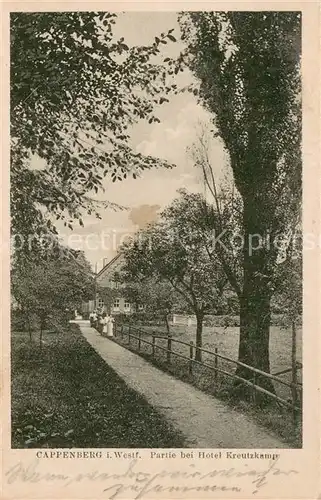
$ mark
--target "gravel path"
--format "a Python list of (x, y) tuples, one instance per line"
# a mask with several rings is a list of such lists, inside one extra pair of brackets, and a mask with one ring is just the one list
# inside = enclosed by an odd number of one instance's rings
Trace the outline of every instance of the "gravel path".
[(177, 379), (155, 367), (136, 354), (131, 352), (112, 341), (99, 335), (97, 331), (89, 326), (87, 321), (78, 322), (83, 335), (96, 351), (121, 378), (133, 389), (144, 396), (149, 403), (154, 407), (186, 437), (186, 446), (193, 448), (288, 448), (287, 444), (270, 434), (246, 416), (232, 409), (218, 399), (206, 394), (194, 387)]

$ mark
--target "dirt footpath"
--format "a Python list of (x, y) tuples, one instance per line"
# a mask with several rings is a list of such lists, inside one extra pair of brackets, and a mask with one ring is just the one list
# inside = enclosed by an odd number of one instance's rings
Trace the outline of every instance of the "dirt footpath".
[(112, 341), (99, 335), (97, 331), (90, 327), (87, 322), (79, 322), (82, 333), (86, 339), (96, 351), (121, 378), (133, 389), (144, 396), (149, 403), (186, 436), (186, 447), (198, 448), (288, 448), (288, 445), (259, 426), (248, 417), (232, 409), (216, 398), (206, 394), (194, 387), (177, 379), (153, 366), (136, 354), (131, 352)]

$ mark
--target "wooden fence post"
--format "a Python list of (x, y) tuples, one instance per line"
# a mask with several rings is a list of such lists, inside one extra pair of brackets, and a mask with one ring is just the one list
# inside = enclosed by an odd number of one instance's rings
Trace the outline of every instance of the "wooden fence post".
[(156, 339), (154, 335), (152, 337), (152, 355), (154, 359), (155, 356), (155, 345)]
[(122, 323), (121, 328), (121, 337), (123, 340), (124, 332), (124, 328)]
[(219, 348), (215, 347), (215, 351), (214, 364), (215, 368), (214, 375), (214, 379), (215, 385), (217, 384), (218, 372), (217, 373), (218, 363), (218, 356), (217, 358), (218, 349)]
[(141, 332), (139, 329), (138, 338), (139, 336), (138, 341), (138, 349), (140, 352), (141, 346)]
[(298, 400), (297, 389), (297, 375), (296, 352), (296, 327), (294, 319), (292, 322), (292, 348), (291, 352), (292, 364), (292, 386), (291, 390), (292, 394), (292, 402), (293, 408), (292, 412), (293, 420), (294, 425), (297, 425), (297, 412), (296, 408)]
[[(256, 396), (257, 392), (256, 393), (256, 389), (253, 385), (252, 391), (253, 389), (252, 396), (252, 400), (255, 405), (256, 403), (256, 398), (257, 400)], [(257, 375), (255, 371), (253, 374), (253, 382), (256, 386), (257, 380)]]
[(172, 341), (171, 337), (168, 337), (167, 344), (167, 363), (170, 364), (171, 362), (171, 349)]
[(128, 344), (130, 345), (131, 330), (130, 325), (128, 328)]
[(189, 364), (189, 374), (192, 375), (193, 369), (193, 362), (194, 346), (193, 341), (190, 341), (190, 345)]

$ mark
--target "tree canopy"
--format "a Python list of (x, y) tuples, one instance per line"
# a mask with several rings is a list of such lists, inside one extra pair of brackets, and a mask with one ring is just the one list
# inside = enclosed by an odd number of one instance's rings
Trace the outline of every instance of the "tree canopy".
[[(128, 47), (123, 38), (116, 39), (112, 31), (118, 15), (107, 12), (75, 12), (47, 13), (11, 13), (11, 208), (13, 232), (24, 235), (55, 231), (54, 219), (60, 219), (71, 228), (76, 218), (81, 224), (84, 211), (98, 215), (101, 205), (93, 196), (102, 188), (103, 180), (106, 176), (112, 181), (121, 180), (130, 175), (136, 176), (141, 171), (152, 166), (168, 166), (163, 162), (150, 156), (144, 156), (131, 148), (129, 129), (138, 120), (159, 121), (154, 112), (154, 106), (167, 101), (166, 96), (173, 88), (166, 85), (166, 63), (156, 62), (162, 45), (176, 40), (170, 32), (158, 35), (150, 46)], [(42, 160), (43, 167), (32, 169), (31, 165), (34, 158)]]
[[(227, 280), (221, 265), (219, 261), (209, 257), (206, 247), (203, 230), (197, 223), (203, 216), (204, 201), (200, 195), (180, 191), (180, 197), (176, 199), (161, 213), (160, 221), (139, 232), (133, 241), (127, 243), (122, 249), (126, 262), (124, 269), (125, 276), (128, 276), (143, 283), (151, 278), (159, 282), (170, 284), (174, 291), (181, 295), (188, 311), (196, 315), (197, 325), (196, 345), (201, 348), (202, 342), (202, 325), (205, 314), (215, 312), (221, 303)], [(197, 349), (197, 358), (201, 359), (201, 353)]]
[[(187, 45), (185, 61), (200, 81), (199, 97), (202, 103), (213, 115), (213, 122), (229, 153), (236, 185), (242, 195), (246, 194), (254, 182), (270, 187), (272, 183), (278, 181), (280, 170), (280, 161), (286, 164), (286, 168), (296, 172), (296, 180), (300, 179), (300, 152), (301, 141), (300, 98), (300, 64), (301, 16), (299, 12), (190, 12), (181, 15), (181, 25), (184, 39)], [(254, 147), (257, 153), (255, 159), (248, 156)]]
[(48, 320), (59, 325), (64, 317), (67, 310), (71, 311), (77, 309), (83, 301), (88, 300), (94, 295), (94, 279), (90, 265), (81, 251), (71, 251), (65, 252), (63, 247), (61, 255), (49, 259), (45, 262), (36, 263), (32, 262), (21, 264), (19, 260), (14, 263), (11, 275), (11, 283), (12, 295), (29, 325), (32, 318), (37, 317), (42, 326)]

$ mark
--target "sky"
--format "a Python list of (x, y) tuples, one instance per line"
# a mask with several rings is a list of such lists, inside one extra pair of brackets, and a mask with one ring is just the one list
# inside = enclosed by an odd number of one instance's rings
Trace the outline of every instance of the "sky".
[[(131, 141), (133, 148), (142, 153), (165, 159), (177, 166), (172, 169), (151, 169), (145, 172), (137, 179), (127, 179), (113, 183), (109, 180), (105, 182), (104, 198), (127, 208), (116, 211), (110, 209), (101, 211), (101, 220), (88, 216), (84, 217), (84, 228), (78, 227), (71, 231), (67, 230), (62, 226), (58, 226), (60, 236), (65, 244), (84, 251), (93, 268), (98, 270), (117, 253), (117, 248), (127, 235), (133, 234), (140, 227), (156, 218), (158, 213), (176, 197), (178, 189), (184, 188), (192, 192), (201, 192), (203, 188), (201, 175), (194, 165), (191, 157), (187, 150), (195, 141), (200, 123), (209, 123), (210, 116), (197, 102), (195, 97), (189, 92), (170, 97), (170, 102), (160, 106), (157, 115), (161, 122), (150, 124), (143, 120), (134, 126), (131, 132)], [(183, 48), (176, 13), (175, 12), (129, 12), (120, 14), (114, 30), (116, 37), (123, 37), (128, 45), (146, 45), (152, 43), (156, 35), (175, 28), (173, 33), (178, 41), (164, 46), (167, 55), (171, 57), (177, 56)], [(211, 157), (216, 175), (221, 176), (228, 164), (220, 139), (211, 140)], [(180, 76), (182, 86), (195, 82), (191, 73), (187, 72)]]

